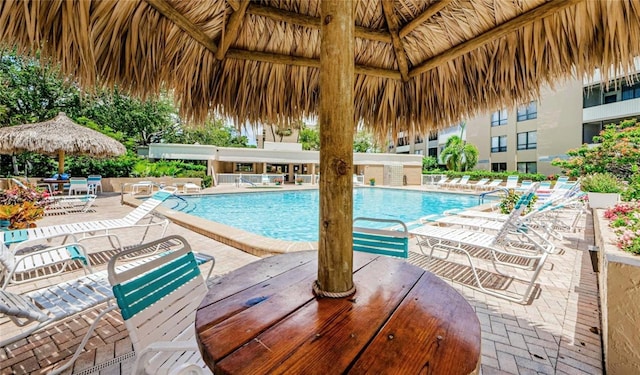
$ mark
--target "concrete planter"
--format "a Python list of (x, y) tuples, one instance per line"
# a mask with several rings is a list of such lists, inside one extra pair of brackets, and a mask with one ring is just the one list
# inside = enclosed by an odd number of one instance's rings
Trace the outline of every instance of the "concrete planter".
[(620, 193), (604, 193), (588, 192), (589, 206), (593, 209), (599, 209), (612, 207), (619, 202), (620, 198)]
[(640, 334), (640, 304), (640, 256), (622, 251), (616, 247), (616, 234), (608, 227), (609, 221), (603, 217), (604, 210), (593, 210), (596, 245), (599, 249), (599, 264), (600, 272), (599, 277), (602, 319), (602, 326), (603, 348), (605, 359), (606, 373), (610, 375), (621, 374), (640, 374)]

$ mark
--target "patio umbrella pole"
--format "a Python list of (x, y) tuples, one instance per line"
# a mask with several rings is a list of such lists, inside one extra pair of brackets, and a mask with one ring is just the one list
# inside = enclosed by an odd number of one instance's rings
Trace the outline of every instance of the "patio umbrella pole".
[(58, 153), (58, 171), (59, 175), (62, 175), (64, 172), (65, 155), (65, 151), (63, 150), (59, 150)]
[(353, 205), (352, 188), (354, 113), (354, 9), (352, 0), (323, 0), (321, 4), (321, 36), (319, 90), (320, 156), (319, 209), (318, 278), (313, 289), (318, 296), (341, 297), (353, 294), (355, 290), (353, 283), (352, 217)]

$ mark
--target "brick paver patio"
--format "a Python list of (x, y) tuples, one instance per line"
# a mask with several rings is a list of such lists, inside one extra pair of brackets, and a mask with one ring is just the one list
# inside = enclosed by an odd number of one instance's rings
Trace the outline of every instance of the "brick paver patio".
[[(413, 244), (409, 261), (440, 275), (465, 297), (474, 308), (482, 325), (482, 374), (602, 374), (600, 324), (596, 273), (592, 272), (587, 247), (594, 243), (591, 218), (589, 214), (576, 233), (566, 233), (563, 240), (555, 241), (561, 253), (550, 256), (538, 280), (538, 290), (530, 304), (522, 305), (487, 295), (475, 289), (467, 277), (466, 263), (454, 257), (455, 262), (426, 259)], [(97, 314), (94, 309), (53, 325), (22, 340), (0, 349), (0, 374), (48, 373), (57, 363), (63, 363), (75, 350), (90, 323)], [(119, 312), (111, 312), (102, 321), (80, 357), (67, 373), (98, 374), (130, 374), (132, 347)], [(167, 234), (178, 234), (184, 236), (195, 250), (215, 256), (214, 279), (258, 258), (185, 229), (175, 224), (170, 224)], [(102, 194), (96, 202), (94, 212), (45, 217), (38, 225), (45, 225), (122, 217), (132, 208), (119, 205), (119, 195)], [(9, 287), (12, 291), (23, 292), (82, 275), (82, 271), (76, 270), (50, 279)], [(3, 336), (13, 335), (17, 329), (6, 316), (0, 316), (0, 331)], [(495, 274), (496, 284), (516, 291), (521, 287), (517, 281)], [(134, 244), (139, 232), (127, 230), (119, 233), (124, 245)], [(92, 256), (99, 270), (104, 269), (109, 252), (105, 252), (100, 256)], [(492, 271), (483, 261), (475, 259), (483, 270)], [(224, 189), (215, 188), (216, 193)]]

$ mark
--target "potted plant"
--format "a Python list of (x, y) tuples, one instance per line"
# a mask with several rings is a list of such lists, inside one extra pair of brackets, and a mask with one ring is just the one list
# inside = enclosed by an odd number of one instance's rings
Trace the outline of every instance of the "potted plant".
[(621, 182), (613, 175), (609, 173), (595, 173), (590, 175), (586, 176), (581, 179), (581, 187), (583, 191), (587, 192), (590, 208), (607, 208), (615, 205), (619, 201), (622, 190)]
[(369, 179), (370, 185), (371, 186), (375, 186), (375, 180), (376, 182), (375, 178), (371, 178)]
[(304, 181), (304, 179), (300, 177), (297, 177), (295, 181), (297, 185), (302, 185), (302, 184)]

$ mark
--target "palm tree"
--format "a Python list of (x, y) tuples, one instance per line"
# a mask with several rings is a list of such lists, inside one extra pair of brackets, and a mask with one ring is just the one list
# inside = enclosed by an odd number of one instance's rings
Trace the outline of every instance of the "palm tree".
[(448, 139), (444, 149), (441, 154), (441, 157), (449, 170), (458, 171), (466, 171), (472, 169), (477, 164), (478, 158), (478, 149), (473, 145), (462, 140), (462, 138), (458, 136), (452, 136)]

